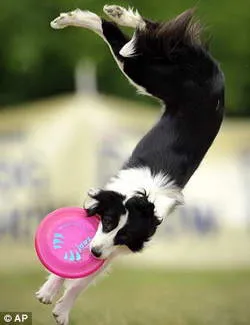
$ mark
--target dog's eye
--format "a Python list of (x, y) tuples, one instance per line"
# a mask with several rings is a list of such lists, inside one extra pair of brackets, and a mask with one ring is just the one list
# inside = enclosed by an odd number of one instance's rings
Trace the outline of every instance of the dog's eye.
[(102, 221), (103, 229), (105, 232), (108, 232), (112, 230), (113, 226), (112, 218), (108, 216), (104, 216), (106, 217), (103, 217)]

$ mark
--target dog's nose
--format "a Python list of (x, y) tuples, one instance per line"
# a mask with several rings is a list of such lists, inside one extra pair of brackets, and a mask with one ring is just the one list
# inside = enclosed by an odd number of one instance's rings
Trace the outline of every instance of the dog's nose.
[(94, 248), (93, 249), (92, 247), (91, 252), (95, 257), (99, 258), (102, 254), (98, 249)]

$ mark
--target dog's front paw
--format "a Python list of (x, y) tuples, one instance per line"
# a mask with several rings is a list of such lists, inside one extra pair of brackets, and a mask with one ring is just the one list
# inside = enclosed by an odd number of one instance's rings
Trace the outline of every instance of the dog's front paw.
[(50, 304), (52, 304), (52, 299), (53, 299), (52, 295), (48, 292), (47, 292), (41, 288), (40, 290), (35, 293), (36, 297), (39, 301), (40, 302), (47, 305)]
[(57, 314), (53, 312), (53, 316), (55, 320), (58, 325), (68, 325), (69, 323), (69, 318), (68, 314)]
[(54, 308), (52, 313), (55, 320), (58, 325), (68, 325), (69, 323), (69, 315), (68, 311), (64, 308), (62, 303), (60, 301), (56, 303), (55, 308)]

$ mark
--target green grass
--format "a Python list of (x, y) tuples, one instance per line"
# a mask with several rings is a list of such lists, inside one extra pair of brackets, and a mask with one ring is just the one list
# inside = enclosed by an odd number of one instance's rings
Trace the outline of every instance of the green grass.
[[(111, 275), (92, 288), (78, 299), (71, 315), (71, 325), (197, 325), (250, 325), (250, 271), (213, 271), (209, 272), (201, 271), (193, 271), (187, 272), (183, 271), (135, 270), (114, 269)], [(0, 311), (33, 311), (33, 325), (54, 324), (51, 314), (51, 306), (43, 306), (35, 300), (34, 293), (44, 280), (44, 273), (40, 271), (18, 272), (18, 268), (9, 272), (0, 271)]]

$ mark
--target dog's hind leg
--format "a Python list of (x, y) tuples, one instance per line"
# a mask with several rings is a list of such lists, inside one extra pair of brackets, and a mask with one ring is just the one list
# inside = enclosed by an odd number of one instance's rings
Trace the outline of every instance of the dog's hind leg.
[(111, 19), (116, 23), (119, 25), (127, 27), (143, 29), (145, 28), (147, 23), (141, 15), (139, 14), (138, 10), (135, 10), (131, 8), (127, 9), (123, 7), (115, 5), (105, 5), (103, 9), (104, 13)]
[(57, 276), (53, 274), (50, 274), (47, 281), (46, 281), (40, 289), (36, 292), (36, 296), (39, 301), (44, 304), (51, 304), (53, 299), (59, 291), (61, 288), (64, 282), (64, 279)]
[(60, 16), (51, 22), (51, 27), (55, 29), (61, 29), (70, 26), (80, 27), (88, 29), (93, 31), (103, 38), (105, 42), (109, 45), (111, 51), (120, 68), (122, 69), (122, 63), (124, 62), (124, 58), (120, 55), (120, 51), (123, 47), (129, 40), (129, 39), (118, 27), (115, 23), (107, 21), (101, 18), (96, 14), (89, 11), (83, 11), (79, 9), (66, 13), (61, 13)]
[[(94, 13), (87, 11), (83, 11), (79, 9), (75, 10), (67, 13), (63, 13), (57, 18), (51, 22), (51, 27), (55, 29), (60, 29), (64, 28), (68, 26), (74, 26), (79, 27), (86, 28), (93, 31), (99, 35), (108, 45), (114, 58), (122, 72), (129, 80), (139, 91), (141, 93), (147, 94), (144, 88), (138, 85), (129, 77), (125, 71), (125, 67), (128, 62), (127, 58), (134, 56), (136, 51), (134, 44), (135, 38), (135, 34), (131, 40), (120, 30), (116, 23), (108, 21), (99, 17), (99, 16)], [(130, 27), (133, 26), (134, 27), (138, 24), (130, 22)], [(109, 6), (105, 6), (103, 11), (107, 12)], [(146, 24), (150, 22), (145, 20)], [(113, 19), (114, 21), (114, 14)]]
[[(104, 13), (117, 24), (123, 26), (130, 27), (136, 29), (136, 31), (144, 31), (145, 29), (157, 24), (144, 18), (139, 14), (138, 10), (134, 10), (131, 8), (127, 9), (123, 7), (115, 5), (105, 5), (103, 9)], [(135, 32), (131, 40), (128, 41), (122, 48), (119, 53), (122, 57), (126, 57), (128, 58), (132, 57), (136, 55), (136, 48), (135, 44), (137, 36), (136, 32)]]

